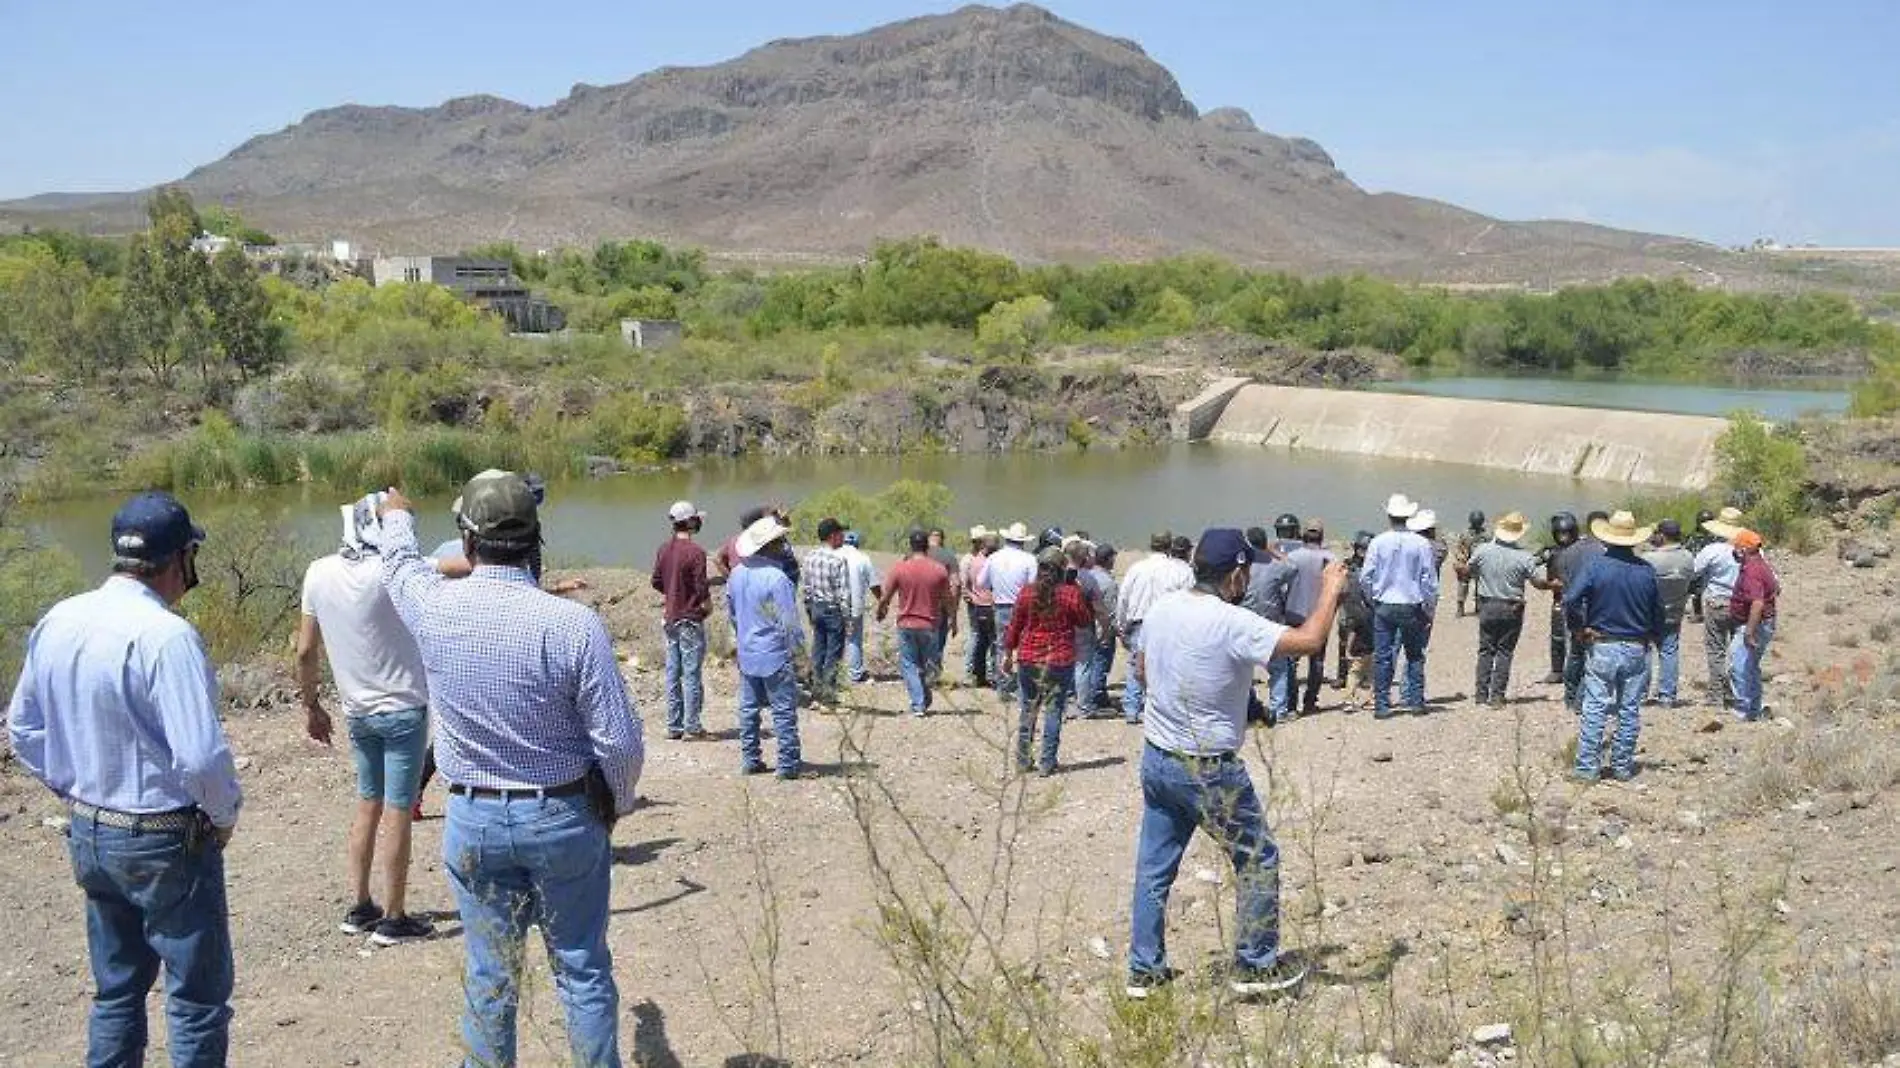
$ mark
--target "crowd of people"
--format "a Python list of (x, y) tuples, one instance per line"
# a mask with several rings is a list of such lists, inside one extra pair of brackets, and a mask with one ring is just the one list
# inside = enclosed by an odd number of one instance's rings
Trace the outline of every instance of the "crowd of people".
[[(1141, 815), (1135, 855), (1127, 996), (1141, 999), (1174, 979), (1165, 950), (1165, 905), (1191, 836), (1203, 830), (1231, 855), (1239, 897), (1232, 990), (1254, 996), (1297, 986), (1306, 967), (1280, 946), (1278, 853), (1241, 753), (1249, 722), (1271, 727), (1316, 713), (1328, 684), (1380, 720), (1428, 711), (1426, 671), (1449, 561), (1459, 618), (1476, 615), (1475, 703), (1504, 706), (1533, 588), (1551, 594), (1551, 674), (1579, 721), (1575, 780), (1634, 777), (1642, 704), (1680, 704), (1682, 625), (1703, 624), (1711, 701), (1750, 721), (1763, 715), (1761, 664), (1774, 635), (1779, 581), (1740, 512), (1703, 513), (1689, 539), (1672, 519), (1645, 526), (1627, 511), (1551, 516), (1548, 546), (1532, 551), (1526, 516), (1473, 513), (1450, 545), (1438, 535), (1435, 512), (1396, 493), (1384, 504), (1385, 530), (1360, 530), (1335, 553), (1323, 522), (1283, 513), (1267, 527), (1153, 534), (1147, 554), (1117, 574), (1118, 550), (1080, 530), (971, 527), (963, 554), (948, 550), (943, 530), (911, 530), (899, 560), (881, 571), (846, 521), (822, 516), (810, 548), (798, 553), (784, 508), (760, 506), (711, 555), (700, 543), (707, 517), (688, 501), (674, 504), (651, 573), (665, 646), (666, 738), (706, 740), (706, 648), (717, 601), (733, 634), (739, 771), (801, 780), (800, 708), (838, 706), (851, 686), (873, 682), (865, 640), (871, 624), (891, 626), (908, 713), (926, 719), (936, 708), (950, 640), (966, 632), (962, 683), (1015, 704), (1016, 773), (1058, 774), (1065, 721), (1102, 717), (1141, 726)], [(645, 735), (601, 617), (566, 594), (580, 583), (543, 588), (539, 481), (493, 470), (470, 480), (452, 511), (461, 537), (423, 556), (410, 501), (393, 489), (343, 505), (341, 546), (308, 568), (295, 647), (307, 736), (335, 744), (320, 668), (327, 661), (353, 755), (358, 799), (348, 833), (346, 931), (387, 947), (430, 937), (430, 922), (406, 910), (412, 822), (433, 767), (447, 783), (443, 864), (467, 935), (462, 1036), (470, 1065), (514, 1064), (517, 962), (530, 924), (542, 929), (577, 1062), (618, 1065), (618, 992), (607, 938), (611, 831), (635, 806)], [(146, 1043), (145, 996), (163, 969), (174, 1064), (224, 1064), (234, 978), (222, 854), (235, 832), (244, 794), (219, 720), (217, 677), (191, 624), (170, 610), (197, 584), (196, 555), (206, 535), (177, 499), (154, 492), (131, 499), (112, 520), (113, 574), (100, 588), (59, 603), (34, 627), (8, 718), (16, 758), (70, 807), (69, 849), (86, 904), (95, 995), (88, 1038), (90, 1063), (139, 1063)], [(1109, 685), (1120, 652), (1128, 657), (1118, 700)]]

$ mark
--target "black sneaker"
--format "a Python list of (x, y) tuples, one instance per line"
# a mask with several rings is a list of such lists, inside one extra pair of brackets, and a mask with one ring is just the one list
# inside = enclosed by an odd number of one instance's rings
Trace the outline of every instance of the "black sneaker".
[(1284, 993), (1298, 987), (1307, 977), (1309, 970), (1306, 964), (1292, 955), (1282, 954), (1271, 967), (1263, 968), (1237, 967), (1229, 979), (1230, 990), (1239, 997), (1261, 997)]
[(1160, 972), (1134, 972), (1129, 975), (1125, 989), (1126, 996), (1132, 1000), (1145, 1000), (1153, 994), (1166, 988), (1179, 976), (1179, 972), (1171, 968)]
[(362, 935), (372, 932), (384, 916), (384, 910), (373, 902), (362, 902), (352, 907), (346, 914), (338, 928), (341, 932), (350, 935)]
[(435, 932), (431, 921), (412, 915), (404, 915), (380, 921), (369, 938), (373, 944), (386, 947), (432, 938)]

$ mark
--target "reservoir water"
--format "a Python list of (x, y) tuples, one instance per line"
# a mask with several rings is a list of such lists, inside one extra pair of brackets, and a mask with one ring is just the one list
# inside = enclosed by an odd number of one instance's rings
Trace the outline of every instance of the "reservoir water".
[[(545, 517), (550, 559), (562, 563), (646, 568), (665, 532), (664, 510), (676, 499), (690, 499), (709, 513), (708, 539), (723, 539), (745, 508), (772, 500), (791, 504), (841, 484), (870, 494), (902, 478), (944, 483), (955, 496), (948, 518), (953, 528), (1023, 522), (1036, 530), (1053, 523), (1125, 546), (1144, 546), (1150, 531), (1165, 529), (1194, 533), (1209, 525), (1266, 525), (1282, 511), (1326, 519), (1334, 542), (1379, 525), (1382, 504), (1390, 493), (1404, 492), (1436, 510), (1447, 533), (1461, 528), (1470, 509), (1493, 515), (1523, 510), (1538, 528), (1552, 512), (1612, 506), (1642, 493), (1626, 485), (1448, 464), (1234, 445), (1200, 444), (1118, 451), (890, 456), (837, 456), (700, 462), (677, 469), (554, 485)], [(1497, 399), (1717, 415), (1748, 407), (1778, 419), (1809, 409), (1840, 410), (1846, 394), (1789, 389), (1752, 389), (1569, 379), (1445, 378), (1390, 384), (1389, 389)], [(96, 576), (107, 564), (107, 529), (116, 498), (90, 498), (29, 510), (24, 517), (42, 535), (69, 548)], [(244, 493), (243, 500), (276, 510), (310, 551), (326, 551), (336, 537), (339, 494), (310, 487)], [(447, 496), (420, 502), (425, 548), (453, 535)], [(213, 532), (230, 502), (209, 494), (185, 495)]]
[(1668, 413), (1722, 417), (1739, 410), (1751, 410), (1770, 420), (1786, 420), (1810, 413), (1837, 414), (1846, 412), (1850, 399), (1846, 382), (1828, 379), (1796, 383), (1781, 382), (1756, 386), (1717, 386), (1618, 379), (1448, 376), (1407, 379), (1368, 387), (1382, 392)]

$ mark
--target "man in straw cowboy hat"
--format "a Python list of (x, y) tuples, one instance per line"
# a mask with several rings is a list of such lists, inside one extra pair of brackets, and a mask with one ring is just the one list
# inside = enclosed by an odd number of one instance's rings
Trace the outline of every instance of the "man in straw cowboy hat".
[(1390, 529), (1374, 538), (1361, 573), (1361, 585), (1373, 606), (1374, 648), (1374, 718), (1385, 719), (1394, 715), (1390, 694), (1398, 652), (1402, 646), (1407, 660), (1401, 708), (1422, 714), (1425, 700), (1425, 650), (1438, 596), (1438, 568), (1431, 542), (1408, 528), (1408, 522), (1418, 515), (1421, 508), (1402, 493), (1390, 496), (1385, 509)]
[(777, 749), (777, 772), (780, 779), (798, 778), (801, 770), (795, 654), (805, 646), (805, 636), (799, 618), (796, 590), (780, 563), (789, 528), (775, 516), (768, 514), (757, 519), (736, 538), (732, 549), (736, 562), (725, 587), (729, 610), (735, 632), (740, 685), (738, 714), (743, 775), (767, 771), (762, 755), (760, 727), (763, 709), (770, 708)]
[(1704, 604), (1704, 644), (1709, 673), (1706, 702), (1726, 708), (1734, 708), (1737, 699), (1730, 669), (1729, 650), (1737, 627), (1729, 609), (1734, 587), (1740, 576), (1740, 562), (1730, 541), (1743, 530), (1744, 513), (1734, 507), (1724, 507), (1715, 518), (1702, 522), (1702, 530), (1713, 539), (1697, 553), (1693, 566), (1695, 581), (1701, 590)]
[(1564, 591), (1565, 613), (1572, 633), (1580, 635), (1586, 655), (1579, 739), (1573, 778), (1594, 783), (1599, 775), (1602, 742), (1608, 716), (1615, 714), (1618, 720), (1609, 769), (1612, 776), (1622, 782), (1635, 776), (1635, 754), (1640, 726), (1640, 710), (1648, 675), (1648, 649), (1662, 641), (1666, 614), (1655, 570), (1635, 554), (1635, 547), (1648, 541), (1655, 528), (1639, 526), (1631, 512), (1619, 511), (1612, 516), (1591, 521), (1591, 534), (1606, 547)]
[(1526, 612), (1526, 583), (1544, 591), (1552, 588), (1552, 584), (1536, 577), (1537, 557), (1520, 547), (1530, 524), (1522, 513), (1513, 511), (1497, 521), (1490, 540), (1475, 547), (1465, 561), (1453, 563), (1461, 585), (1475, 586), (1475, 606), (1478, 619), (1478, 645), (1475, 698), (1478, 704), (1502, 708), (1505, 702), (1515, 650), (1520, 639)]
[[(1033, 538), (1023, 522), (1017, 521), (997, 533), (1003, 544), (1002, 548), (991, 554), (986, 569), (986, 577), (994, 604), (994, 622), (998, 636), (1007, 631), (1021, 592), (1034, 581), (1037, 573), (1037, 559), (1025, 548)], [(1014, 692), (1016, 682), (1002, 668), (1003, 651), (999, 641), (993, 648), (991, 676), (1000, 694), (1007, 695)]]

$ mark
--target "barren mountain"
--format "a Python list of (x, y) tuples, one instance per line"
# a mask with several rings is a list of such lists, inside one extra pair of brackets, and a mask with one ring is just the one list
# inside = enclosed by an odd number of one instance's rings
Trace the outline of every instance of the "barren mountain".
[[(463, 97), (432, 108), (343, 106), (314, 113), (285, 130), (257, 137), (183, 179), (197, 197), (235, 204), (264, 227), (301, 236), (348, 235), (384, 249), (450, 249), (499, 237), (541, 247), (640, 234), (696, 243), (731, 256), (768, 258), (857, 256), (879, 237), (928, 233), (1032, 260), (1145, 257), (1199, 250), (1298, 270), (1351, 269), (1474, 281), (1544, 281), (1681, 270), (1720, 254), (1697, 243), (1581, 227), (1503, 223), (1435, 201), (1362, 191), (1316, 142), (1264, 133), (1238, 108), (1199, 112), (1170, 73), (1133, 42), (1100, 35), (1027, 4), (913, 19), (855, 35), (774, 42), (715, 67), (660, 69), (613, 87), (577, 85), (566, 98), (540, 109), (489, 96)], [(132, 199), (52, 197), (10, 205), (14, 222), (31, 212), (107, 227), (132, 221)]]

